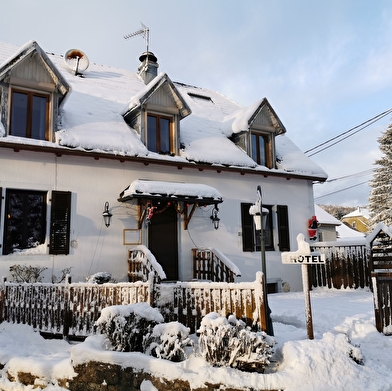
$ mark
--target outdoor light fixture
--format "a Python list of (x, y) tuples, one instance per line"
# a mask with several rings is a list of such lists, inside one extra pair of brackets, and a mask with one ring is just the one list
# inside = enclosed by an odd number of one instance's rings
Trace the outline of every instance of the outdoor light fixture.
[(102, 215), (104, 219), (104, 222), (107, 228), (108, 226), (109, 228), (110, 224), (112, 215), (109, 210), (109, 203), (107, 200), (105, 203), (105, 207), (103, 212)]
[(215, 205), (211, 215), (210, 218), (212, 220), (215, 231), (216, 230), (219, 228), (219, 224), (220, 220), (218, 216), (219, 210), (217, 206), (218, 205)]

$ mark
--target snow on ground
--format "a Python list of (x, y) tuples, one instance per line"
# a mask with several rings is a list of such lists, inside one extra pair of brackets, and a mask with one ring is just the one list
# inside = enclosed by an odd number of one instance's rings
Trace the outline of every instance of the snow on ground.
[[(55, 379), (70, 377), (74, 374), (71, 362), (80, 363), (93, 359), (99, 359), (112, 363), (122, 364), (132, 362), (140, 368), (147, 368), (156, 374), (172, 379), (179, 375), (185, 380), (189, 380), (194, 387), (200, 387), (204, 381), (223, 382), (230, 387), (252, 387), (256, 389), (283, 389), (287, 391), (341, 391), (359, 390), (376, 391), (392, 391), (392, 337), (379, 334), (374, 325), (374, 313), (372, 293), (367, 290), (331, 290), (319, 288), (311, 292), (314, 333), (314, 340), (308, 340), (305, 319), (305, 305), (303, 292), (283, 293), (269, 295), (269, 304), (271, 309), (275, 336), (277, 343), (274, 365), (267, 369), (266, 374), (247, 373), (228, 368), (213, 368), (194, 353), (183, 363), (175, 363), (150, 357), (139, 353), (124, 353), (102, 350), (102, 336), (89, 337), (84, 343), (69, 345), (66, 341), (45, 340), (27, 326), (4, 323), (0, 325), (0, 362), (7, 364), (1, 373), (0, 390), (15, 391), (31, 389), (16, 383), (10, 383), (5, 376), (6, 371), (14, 375), (19, 371), (29, 371), (55, 384)], [(150, 382), (144, 382), (141, 388), (144, 391), (156, 391)], [(49, 385), (47, 391), (58, 391), (63, 390), (59, 385)]]

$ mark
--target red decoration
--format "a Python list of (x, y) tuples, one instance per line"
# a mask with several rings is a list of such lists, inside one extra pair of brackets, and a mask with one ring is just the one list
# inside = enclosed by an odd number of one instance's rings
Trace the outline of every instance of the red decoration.
[(317, 216), (312, 216), (312, 218), (308, 220), (308, 229), (309, 239), (312, 240), (317, 240), (317, 235), (318, 221), (316, 217)]

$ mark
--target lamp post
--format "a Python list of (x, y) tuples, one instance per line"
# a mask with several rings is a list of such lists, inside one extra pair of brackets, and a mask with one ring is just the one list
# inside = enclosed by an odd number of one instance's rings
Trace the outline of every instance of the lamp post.
[(104, 210), (102, 214), (103, 218), (104, 218), (104, 222), (106, 226), (107, 227), (111, 226), (110, 225), (112, 215), (109, 210), (109, 203), (107, 200), (105, 203)]
[(265, 251), (264, 230), (266, 226), (266, 222), (269, 211), (265, 208), (263, 208), (262, 201), (262, 194), (261, 187), (259, 184), (257, 187), (257, 199), (255, 204), (250, 207), (249, 213), (253, 215), (256, 231), (259, 232), (260, 238), (260, 244), (261, 262), (262, 270), (264, 277), (263, 292), (264, 290), (264, 307), (266, 323), (266, 333), (271, 336), (274, 336), (272, 321), (270, 315), (271, 311), (268, 304), (267, 285), (267, 275), (266, 262)]

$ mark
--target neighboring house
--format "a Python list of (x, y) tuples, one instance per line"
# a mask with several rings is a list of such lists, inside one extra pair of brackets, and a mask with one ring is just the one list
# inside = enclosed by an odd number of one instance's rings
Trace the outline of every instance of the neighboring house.
[(329, 241), (337, 241), (337, 227), (341, 225), (341, 222), (322, 208), (315, 204), (315, 214), (317, 218), (318, 224), (318, 231), (317, 238), (318, 236), (318, 241), (322, 242)]
[(363, 233), (369, 233), (370, 228), (369, 227), (368, 223), (369, 219), (369, 212), (367, 208), (362, 207), (358, 207), (357, 209), (343, 216), (341, 220), (342, 222), (353, 229)]
[[(302, 153), (287, 137), (285, 128), (267, 99), (262, 99), (245, 108), (215, 91), (175, 82), (165, 73), (159, 73), (157, 59), (152, 53), (143, 53), (138, 73), (91, 63), (86, 71), (87, 57), (78, 50), (68, 51), (65, 56), (48, 54), (32, 40), (22, 47), (0, 43), (0, 246), (0, 274), (7, 277), (10, 266), (17, 264), (48, 267), (46, 279), (70, 267), (74, 281), (84, 281), (86, 277), (97, 272), (109, 272), (118, 281), (127, 281), (129, 250), (141, 245), (147, 246), (165, 271), (168, 280), (189, 280), (193, 278), (193, 249), (214, 248), (240, 270), (239, 281), (254, 281), (256, 272), (261, 269), (260, 246), (248, 208), (257, 201), (257, 185), (262, 187), (262, 204), (269, 212), (264, 234), (269, 283), (287, 282), (293, 290), (301, 290), (301, 269), (281, 264), (281, 252), (295, 249), (298, 232), (306, 233), (308, 220), (314, 214), (313, 181), (326, 181), (326, 173)], [(110, 225), (105, 227), (103, 213), (111, 218)]]

